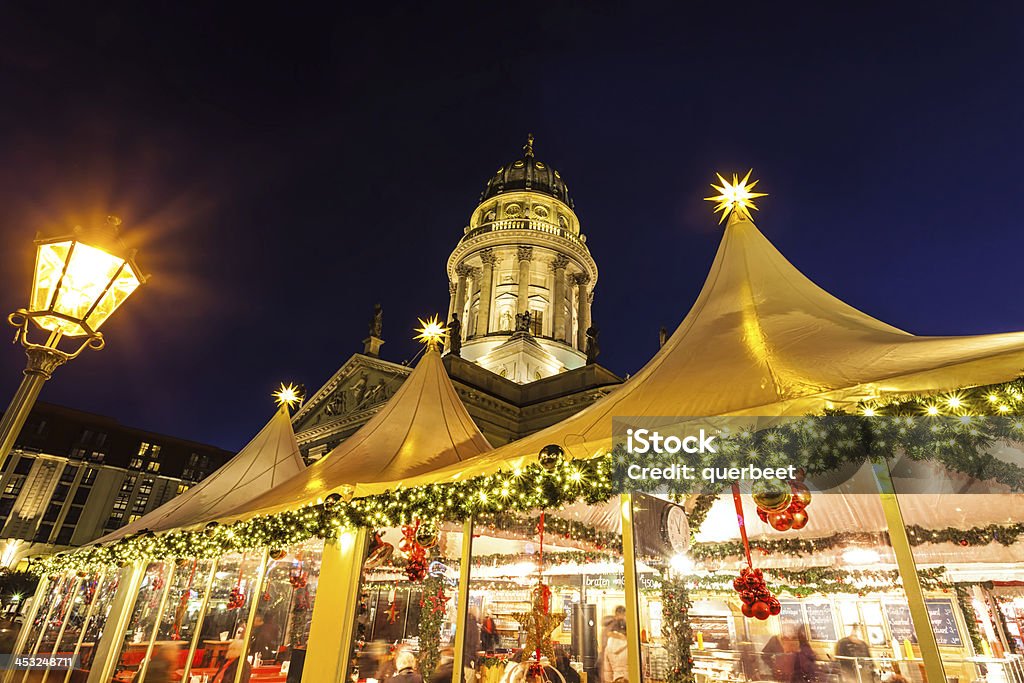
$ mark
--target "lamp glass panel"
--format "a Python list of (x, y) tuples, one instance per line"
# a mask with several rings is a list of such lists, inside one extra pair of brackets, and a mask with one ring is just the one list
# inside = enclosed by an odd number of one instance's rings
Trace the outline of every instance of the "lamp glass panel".
[(91, 329), (97, 330), (106, 320), (137, 288), (140, 284), (140, 279), (131, 267), (127, 266), (121, 271), (88, 318), (87, 323)]
[[(104, 294), (125, 260), (99, 249), (80, 242), (76, 242), (69, 258), (67, 267), (53, 306), (53, 310), (77, 321), (82, 321), (93, 306)], [(113, 311), (112, 307), (105, 315), (94, 313), (95, 320), (100, 323)], [(64, 331), (67, 335), (84, 334), (80, 327), (74, 331)]]
[(63, 242), (43, 244), (38, 247), (37, 252), (33, 284), (29, 308), (31, 312), (41, 311), (47, 309), (53, 300), (56, 288), (60, 280), (69, 251), (73, 242), (70, 240)]

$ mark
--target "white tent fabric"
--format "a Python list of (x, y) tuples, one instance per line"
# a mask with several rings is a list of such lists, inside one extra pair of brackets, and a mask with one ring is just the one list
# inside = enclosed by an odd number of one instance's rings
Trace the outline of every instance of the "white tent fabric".
[(473, 461), (396, 482), (358, 487), (356, 495), (370, 495), (399, 484), (409, 486), (438, 481), (455, 481), (534, 461), (540, 449), (547, 444), (561, 444), (572, 457), (589, 457), (610, 450), (613, 417), (700, 416), (744, 415), (753, 416), (801, 415), (820, 412), (824, 407), (895, 394), (931, 392), (1010, 380), (1024, 369), (1024, 332), (970, 336), (925, 337), (912, 335), (860, 312), (818, 287), (785, 259), (748, 218), (733, 213), (710, 271), (692, 309), (656, 356), (624, 384), (583, 411), (547, 429), (498, 448)]
[(360, 482), (391, 481), (405, 477), (420, 475), (448, 466), (456, 466), (492, 449), (470, 417), (450, 381), (437, 350), (428, 349), (414, 370), (392, 397), (366, 424), (327, 455), (290, 480), (241, 506), (225, 517), (243, 518), (301, 506)]
[(292, 427), (287, 407), (283, 405), (249, 444), (224, 465), (199, 483), (133, 522), (97, 540), (96, 543), (104, 543), (122, 538), (143, 530), (158, 532), (206, 523), (300, 473), (305, 467)]

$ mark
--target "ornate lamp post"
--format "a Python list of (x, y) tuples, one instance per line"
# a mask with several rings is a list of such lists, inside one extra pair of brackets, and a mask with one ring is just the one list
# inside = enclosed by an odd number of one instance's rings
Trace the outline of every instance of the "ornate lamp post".
[[(80, 354), (85, 348), (102, 349), (105, 343), (99, 328), (111, 315), (145, 280), (134, 260), (134, 251), (127, 251), (116, 235), (120, 219), (109, 217), (107, 229), (85, 231), (79, 226), (68, 236), (36, 240), (36, 261), (29, 306), (10, 314), (8, 320), (17, 330), (14, 338), (24, 346), (28, 358), (23, 380), (0, 423), (0, 463), (6, 458), (45, 382), (57, 368)], [(59, 347), (66, 338), (65, 349)]]

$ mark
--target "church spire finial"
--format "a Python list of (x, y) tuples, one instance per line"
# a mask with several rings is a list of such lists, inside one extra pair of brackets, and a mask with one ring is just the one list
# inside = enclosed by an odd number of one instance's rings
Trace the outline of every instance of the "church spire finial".
[(534, 136), (532, 133), (528, 133), (527, 142), (523, 149), (527, 157), (534, 157), (533, 145), (534, 141)]

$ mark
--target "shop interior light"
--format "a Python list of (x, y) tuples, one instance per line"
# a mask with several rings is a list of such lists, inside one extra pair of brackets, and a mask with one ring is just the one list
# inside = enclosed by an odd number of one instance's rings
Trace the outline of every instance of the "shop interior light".
[(845, 550), (841, 556), (845, 564), (856, 565), (866, 565), (878, 563), (881, 557), (878, 552), (872, 549), (855, 547)]
[(694, 567), (692, 559), (685, 554), (679, 553), (673, 556), (670, 560), (670, 565), (673, 571), (677, 573), (682, 574), (690, 572)]

